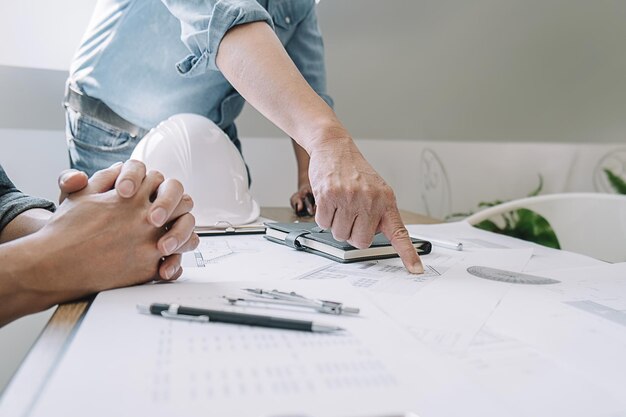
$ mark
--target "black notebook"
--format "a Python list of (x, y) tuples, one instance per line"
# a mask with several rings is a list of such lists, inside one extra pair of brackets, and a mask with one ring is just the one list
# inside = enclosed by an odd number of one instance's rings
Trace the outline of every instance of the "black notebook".
[[(295, 249), (314, 253), (344, 263), (367, 260), (397, 257), (397, 253), (388, 240), (382, 233), (376, 234), (370, 247), (365, 249), (359, 249), (352, 246), (348, 243), (335, 240), (330, 231), (325, 231), (319, 228), (316, 223), (266, 223), (266, 238), (271, 241), (289, 246)], [(431, 250), (431, 243), (424, 240), (411, 238), (414, 246), (419, 254), (428, 254)]]

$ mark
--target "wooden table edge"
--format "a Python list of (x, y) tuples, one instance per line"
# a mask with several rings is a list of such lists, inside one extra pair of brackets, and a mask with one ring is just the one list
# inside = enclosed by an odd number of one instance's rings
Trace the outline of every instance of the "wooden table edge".
[[(72, 302), (65, 303), (58, 306), (42, 331), (22, 361), (18, 369), (9, 381), (0, 398), (0, 415), (14, 415), (25, 416), (29, 414), (35, 400), (39, 395), (71, 341), (96, 295), (88, 298)], [(19, 410), (19, 413), (14, 413), (13, 410)]]

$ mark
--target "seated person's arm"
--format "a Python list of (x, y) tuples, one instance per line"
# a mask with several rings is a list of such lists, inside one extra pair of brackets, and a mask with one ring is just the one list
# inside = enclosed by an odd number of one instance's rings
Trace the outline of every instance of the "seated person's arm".
[(43, 227), (52, 215), (51, 211), (39, 208), (33, 208), (25, 211), (16, 216), (4, 229), (0, 230), (0, 243), (4, 243), (30, 234), (37, 231)]
[(28, 196), (19, 191), (7, 176), (1, 166), (0, 169), (0, 243), (6, 242), (21, 237), (39, 230), (51, 216), (54, 206), (52, 202), (42, 199)]
[[(22, 217), (24, 227), (14, 228), (35, 231), (0, 246), (0, 326), (23, 315), (45, 309), (57, 303), (74, 299), (102, 290), (146, 282), (157, 278), (176, 279), (182, 272), (179, 254), (197, 247), (198, 238), (193, 232), (194, 220), (190, 212), (193, 204), (177, 181), (163, 179), (161, 174), (154, 172), (146, 174), (144, 165), (130, 160), (124, 166), (118, 165), (96, 173), (82, 191), (70, 194), (40, 230), (27, 222), (28, 216)], [(125, 175), (136, 180), (130, 190), (123, 185), (116, 184), (123, 192), (112, 190), (121, 172), (139, 166), (146, 178), (139, 182), (132, 175)], [(133, 195), (125, 198), (119, 194)]]

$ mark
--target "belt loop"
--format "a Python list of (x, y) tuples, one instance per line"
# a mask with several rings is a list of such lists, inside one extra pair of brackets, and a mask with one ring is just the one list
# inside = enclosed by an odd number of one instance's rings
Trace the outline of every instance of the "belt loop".
[(131, 137), (136, 138), (143, 136), (146, 132), (144, 129), (128, 121), (120, 116), (111, 109), (101, 100), (91, 97), (80, 91), (80, 89), (67, 83), (66, 86), (66, 93), (64, 102), (64, 106), (84, 115), (94, 118), (102, 123), (107, 124), (128, 133)]

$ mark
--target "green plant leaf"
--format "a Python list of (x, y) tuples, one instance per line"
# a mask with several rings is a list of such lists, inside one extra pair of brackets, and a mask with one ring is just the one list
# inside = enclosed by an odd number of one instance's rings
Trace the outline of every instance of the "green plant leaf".
[(529, 241), (545, 246), (557, 249), (560, 249), (560, 245), (556, 235), (548, 221), (542, 216), (531, 210), (522, 208), (502, 215), (505, 222), (505, 228), (498, 227), (495, 222), (488, 220), (478, 223), (475, 227), (485, 230)]
[(478, 207), (481, 208), (486, 208), (501, 204), (507, 201), (499, 200), (493, 200), (495, 201), (487, 202), (479, 202)]
[[(537, 213), (527, 209), (519, 209), (500, 215), (505, 227), (500, 227), (493, 221), (489, 220), (485, 220), (475, 225), (475, 227), (485, 230), (513, 237), (532, 242), (556, 249), (560, 249), (560, 245), (557, 237), (549, 223), (546, 219)], [(543, 176), (539, 174), (539, 183), (536, 189), (531, 192), (528, 197), (536, 196), (542, 191), (544, 183)], [(498, 200), (490, 202), (479, 202), (479, 208), (490, 207), (503, 203), (505, 201)], [(622, 181), (625, 191), (626, 189), (626, 184)]]
[(605, 168), (604, 171), (606, 174), (611, 185), (616, 192), (620, 194), (626, 194), (626, 181), (625, 181), (617, 175), (607, 168)]
[(475, 225), (475, 227), (488, 231), (502, 234), (502, 229), (499, 228), (493, 221), (489, 220), (485, 220)]

